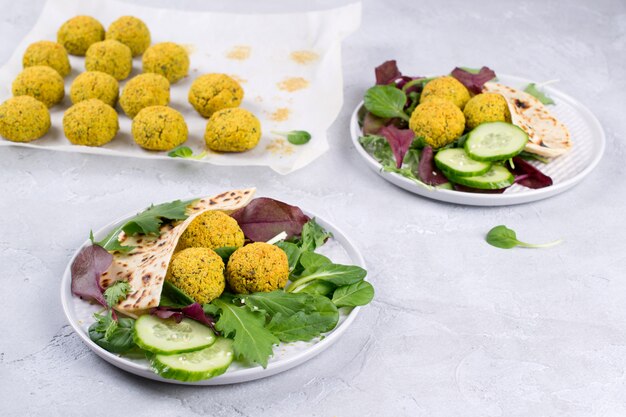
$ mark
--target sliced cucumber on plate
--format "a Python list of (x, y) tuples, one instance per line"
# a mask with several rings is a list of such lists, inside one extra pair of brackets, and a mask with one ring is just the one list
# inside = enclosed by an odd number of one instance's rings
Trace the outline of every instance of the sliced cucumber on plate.
[(455, 176), (451, 174), (446, 174), (450, 180), (455, 183), (469, 187), (480, 189), (499, 189), (507, 187), (513, 184), (515, 179), (513, 175), (504, 166), (498, 165), (493, 165), (489, 171), (484, 174), (477, 176)]
[(522, 151), (528, 141), (528, 135), (520, 128), (512, 124), (503, 122), (490, 122), (481, 124), (472, 130), (468, 136), (464, 146), (467, 153), (471, 159), (478, 161), (502, 161), (514, 157)]
[(174, 379), (181, 381), (197, 381), (214, 377), (222, 374), (226, 371), (233, 360), (234, 354), (232, 345), (233, 341), (230, 339), (219, 337), (214, 344), (207, 348), (187, 353), (169, 355), (157, 354), (152, 357), (151, 362), (152, 366), (158, 374), (165, 378)]
[(147, 314), (139, 317), (135, 322), (133, 338), (135, 342), (139, 347), (152, 353), (169, 355), (187, 352), (191, 352), (211, 346), (215, 342), (216, 337), (213, 331), (208, 327), (198, 322), (188, 318), (184, 318), (178, 323), (173, 319), (163, 319)]
[(441, 150), (436, 154), (434, 159), (437, 167), (443, 171), (446, 175), (450, 174), (454, 176), (476, 176), (481, 175), (489, 171), (491, 164), (487, 162), (483, 162), (471, 159), (463, 148), (450, 148)]

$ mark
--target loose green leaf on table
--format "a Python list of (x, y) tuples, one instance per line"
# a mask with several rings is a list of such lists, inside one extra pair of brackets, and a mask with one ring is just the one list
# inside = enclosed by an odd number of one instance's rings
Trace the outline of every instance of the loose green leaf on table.
[(289, 142), (295, 145), (303, 145), (309, 142), (312, 136), (309, 132), (301, 130), (294, 130), (290, 131), (283, 132), (279, 131), (271, 131), (271, 133), (277, 135), (286, 137)]
[(334, 293), (332, 299), (333, 303), (338, 307), (352, 307), (366, 305), (374, 298), (374, 288), (368, 281), (362, 281), (350, 285), (339, 287)]
[(520, 241), (517, 239), (516, 232), (503, 225), (499, 225), (491, 229), (486, 236), (486, 242), (493, 246), (504, 249), (509, 249), (517, 246), (529, 248), (545, 248), (557, 245), (564, 241), (561, 239), (551, 242), (543, 244), (531, 244)]
[(130, 284), (126, 281), (117, 281), (107, 288), (104, 292), (104, 297), (108, 306), (112, 307), (118, 304), (122, 300), (126, 298), (131, 289)]
[(174, 158), (191, 159), (198, 160), (203, 159), (207, 154), (206, 150), (197, 155), (193, 155), (193, 150), (186, 146), (181, 146), (173, 150), (168, 153), (168, 156)]
[(364, 97), (364, 104), (368, 111), (379, 117), (388, 118), (400, 118), (408, 122), (409, 116), (403, 111), (407, 100), (406, 94), (401, 90), (393, 86), (385, 85), (377, 85), (367, 90)]
[(542, 104), (548, 105), (555, 104), (555, 102), (547, 95), (548, 94), (538, 89), (537, 85), (534, 83), (529, 83), (523, 91), (527, 93), (538, 99)]

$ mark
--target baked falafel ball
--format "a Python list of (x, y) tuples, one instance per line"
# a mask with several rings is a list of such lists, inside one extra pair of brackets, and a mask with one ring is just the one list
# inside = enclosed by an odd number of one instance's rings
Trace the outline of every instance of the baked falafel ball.
[(26, 95), (31, 96), (45, 104), (46, 106), (51, 107), (59, 102), (63, 99), (65, 94), (64, 87), (64, 80), (58, 72), (47, 66), (34, 66), (26, 68), (17, 76), (12, 85), (12, 92), (14, 96), (21, 96)]
[(463, 133), (465, 126), (465, 119), (463, 113), (455, 104), (448, 100), (432, 98), (423, 103), (418, 105), (413, 112), (410, 119), (409, 124), (410, 129), (415, 133), (416, 137), (423, 137), (426, 143), (436, 149), (451, 143)]
[(171, 283), (197, 302), (201, 304), (208, 303), (217, 298), (222, 294), (225, 288), (224, 265), (222, 258), (212, 250), (208, 248), (188, 248), (173, 255), (169, 265), (167, 274), (165, 280)]
[(452, 102), (462, 110), (470, 98), (470, 94), (466, 87), (456, 79), (450, 76), (443, 76), (430, 81), (425, 85), (420, 97), (420, 104), (434, 98), (438, 98), (448, 100)]
[(225, 74), (213, 73), (200, 76), (194, 80), (189, 91), (188, 98), (189, 103), (193, 106), (199, 114), (206, 118), (210, 117), (215, 112), (227, 108), (231, 108), (238, 107), (241, 103), (244, 93), (240, 85), (237, 81)]
[(244, 234), (236, 220), (225, 213), (221, 211), (206, 211), (196, 217), (182, 234), (178, 243), (177, 250), (182, 250), (191, 247), (203, 247), (213, 249), (230, 246), (231, 247), (242, 247), (244, 243)]
[(259, 142), (261, 135), (261, 128), (259, 120), (250, 112), (242, 108), (230, 108), (217, 111), (210, 118), (207, 124), (205, 132), (205, 141), (208, 148), (215, 151), (226, 152), (242, 152), (254, 148)]
[(156, 73), (166, 77), (171, 84), (175, 83), (186, 76), (188, 74), (190, 61), (187, 50), (181, 45), (171, 42), (164, 42), (150, 46), (144, 53), (142, 59), (142, 67), (144, 73)]
[(114, 77), (106, 73), (98, 71), (89, 71), (80, 74), (72, 83), (70, 89), (70, 97), (73, 104), (86, 100), (95, 98), (100, 100), (111, 107), (115, 107), (118, 98), (119, 90), (119, 83)]
[(257, 242), (244, 246), (237, 250), (230, 256), (226, 269), (226, 278), (230, 288), (236, 293), (243, 294), (258, 292), (269, 292), (278, 289), (284, 288), (288, 280), (289, 272), (289, 266), (286, 253), (278, 247), (273, 245), (261, 242)]
[(182, 144), (187, 140), (188, 130), (186, 123), (182, 115), (177, 111), (171, 108), (164, 106), (153, 106), (142, 109), (133, 119), (131, 131), (135, 142), (143, 148), (148, 150), (165, 151), (170, 150)]
[(132, 119), (144, 108), (152, 106), (165, 106), (169, 103), (170, 95), (170, 85), (167, 79), (161, 75), (152, 73), (140, 74), (128, 81), (125, 86), (120, 97), (120, 104), (125, 113)]
[(47, 41), (43, 41), (35, 42), (28, 46), (23, 56), (22, 62), (24, 68), (35, 66), (47, 66), (52, 68), (58, 72), (63, 77), (67, 76), (71, 71), (71, 68), (67, 52), (63, 46), (57, 42)]
[(146, 24), (141, 20), (132, 16), (123, 16), (111, 23), (106, 32), (105, 38), (108, 39), (116, 40), (128, 46), (131, 50), (133, 56), (141, 55), (149, 46), (151, 42), (151, 37), (150, 32)]
[(129, 47), (115, 40), (104, 40), (106, 41), (97, 42), (91, 45), (87, 51), (85, 57), (85, 67), (87, 71), (100, 71), (109, 74), (119, 81), (128, 77), (132, 69), (132, 54)]
[(15, 142), (29, 142), (39, 138), (46, 134), (51, 125), (50, 115), (46, 105), (30, 96), (20, 96), (10, 98), (0, 105), (0, 135), (9, 140)]
[(100, 22), (94, 18), (89, 16), (76, 16), (65, 22), (59, 29), (57, 33), (57, 40), (59, 44), (63, 45), (70, 55), (84, 56), (89, 47), (94, 43), (104, 40), (105, 34), (104, 28)]
[(63, 117), (63, 127), (65, 135), (71, 143), (76, 145), (95, 146), (101, 146), (111, 141), (116, 135), (119, 129), (118, 117), (116, 112), (112, 107), (97, 99), (88, 99), (73, 105), (66, 111)]
[(501, 95), (496, 93), (483, 93), (475, 96), (469, 100), (464, 109), (464, 115), (466, 119), (467, 130), (473, 129), (482, 123), (499, 121), (511, 123), (511, 116), (509, 108), (505, 98)]

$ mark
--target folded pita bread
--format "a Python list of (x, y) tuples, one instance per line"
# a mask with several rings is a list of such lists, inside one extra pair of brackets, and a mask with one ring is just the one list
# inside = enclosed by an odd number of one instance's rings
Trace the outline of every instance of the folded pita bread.
[(190, 205), (187, 212), (190, 216), (182, 222), (164, 225), (161, 229), (160, 236), (147, 236), (143, 235), (127, 236), (122, 232), (118, 239), (126, 245), (137, 246), (130, 253), (113, 253), (113, 263), (106, 272), (102, 274), (100, 281), (102, 287), (106, 288), (119, 280), (126, 280), (132, 287), (127, 298), (118, 303), (114, 308), (118, 311), (132, 317), (136, 317), (159, 305), (163, 284), (171, 258), (181, 235), (191, 222), (199, 215), (210, 210), (220, 210), (229, 214), (234, 211), (247, 205), (252, 199), (256, 189), (245, 189), (226, 192), (213, 197), (202, 198)]
[(566, 126), (550, 113), (544, 104), (528, 93), (494, 82), (486, 82), (483, 88), (483, 92), (498, 93), (506, 99), (511, 115), (511, 122), (525, 131), (530, 138), (525, 148), (526, 151), (546, 157), (556, 157), (568, 151), (572, 145), (569, 132)]

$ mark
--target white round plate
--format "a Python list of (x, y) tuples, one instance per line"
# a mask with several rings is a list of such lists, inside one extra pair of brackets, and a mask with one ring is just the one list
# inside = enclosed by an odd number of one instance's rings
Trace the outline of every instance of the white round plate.
[[(61, 299), (64, 312), (70, 324), (86, 345), (95, 353), (108, 362), (121, 369), (146, 378), (175, 384), (198, 385), (220, 385), (244, 382), (266, 377), (285, 371), (306, 362), (326, 349), (338, 340), (353, 322), (359, 311), (359, 306), (351, 310), (340, 308), (340, 318), (337, 327), (320, 338), (308, 342), (282, 343), (274, 348), (274, 354), (270, 359), (266, 368), (259, 366), (250, 367), (234, 362), (224, 374), (213, 378), (196, 382), (185, 382), (163, 378), (152, 371), (148, 361), (141, 357), (126, 357), (111, 353), (101, 348), (89, 338), (88, 328), (93, 322), (93, 313), (101, 310), (101, 306), (87, 302), (71, 294), (71, 264), (82, 248), (91, 243), (87, 239), (72, 257), (64, 273), (61, 286)], [(334, 238), (330, 239), (318, 252), (327, 256), (337, 263), (358, 265), (365, 268), (364, 259), (351, 241), (336, 226), (309, 212), (305, 212), (309, 217), (314, 217), (319, 224), (333, 234)], [(133, 212), (127, 216), (104, 227), (94, 234), (95, 241), (102, 239), (111, 230), (137, 214)]]
[[(479, 206), (499, 206), (526, 203), (550, 197), (563, 192), (577, 184), (595, 168), (604, 153), (605, 145), (605, 137), (604, 132), (597, 118), (583, 105), (571, 97), (549, 86), (542, 87), (556, 103), (548, 106), (549, 110), (569, 128), (573, 147), (568, 153), (553, 159), (548, 165), (533, 161), (529, 162), (553, 179), (553, 186), (537, 189), (531, 189), (515, 184), (501, 194), (483, 194), (437, 189), (428, 189), (398, 174), (382, 171), (382, 165), (364, 150), (358, 140), (362, 133), (358, 123), (358, 112), (364, 102), (359, 103), (352, 115), (350, 127), (352, 142), (367, 165), (388, 181), (410, 192), (436, 200), (452, 203)], [(500, 83), (516, 88), (522, 89), (532, 81), (518, 77), (497, 75)]]

